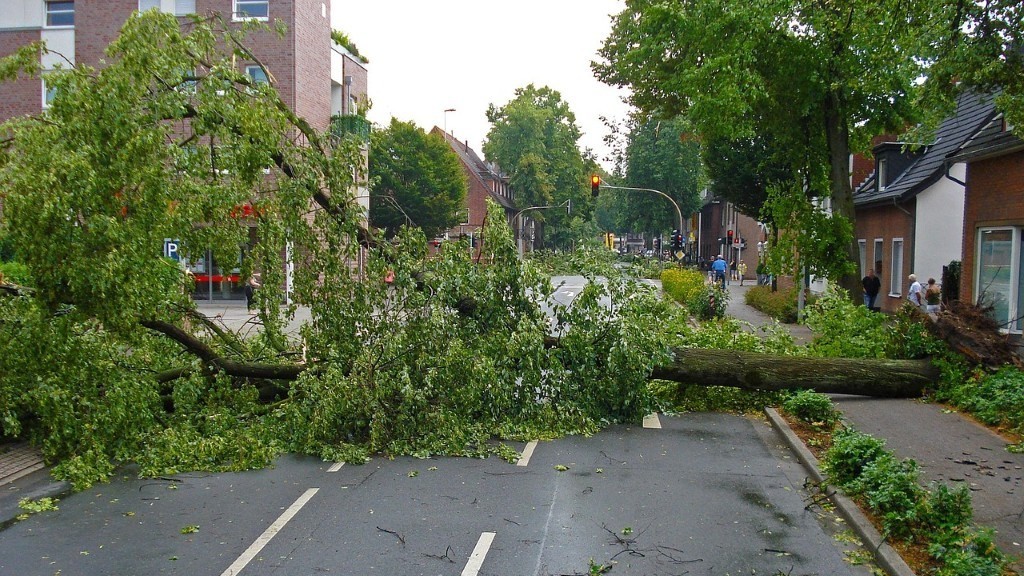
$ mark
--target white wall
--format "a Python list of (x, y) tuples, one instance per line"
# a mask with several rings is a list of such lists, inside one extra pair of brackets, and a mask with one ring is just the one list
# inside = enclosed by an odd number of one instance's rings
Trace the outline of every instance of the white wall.
[(9, 28), (42, 28), (44, 21), (44, 2), (37, 0), (0, 0), (1, 7), (0, 12), (0, 29)]
[[(962, 260), (962, 240), (964, 220), (964, 187), (945, 177), (941, 177), (938, 181), (917, 196), (917, 213), (914, 243), (914, 253), (913, 270), (906, 269), (905, 274), (915, 273), (923, 285), (930, 276), (941, 283), (942, 267), (954, 260)], [(965, 163), (952, 165), (949, 174), (958, 180), (965, 181), (966, 175)]]

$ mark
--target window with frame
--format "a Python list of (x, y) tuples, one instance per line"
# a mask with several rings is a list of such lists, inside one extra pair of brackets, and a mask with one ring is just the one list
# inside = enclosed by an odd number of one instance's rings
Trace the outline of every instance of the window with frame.
[(887, 183), (887, 158), (880, 158), (878, 161), (877, 176), (876, 180), (879, 190), (885, 190)]
[(138, 7), (139, 12), (144, 12), (148, 10), (155, 9), (159, 11), (161, 8), (161, 0), (139, 0)]
[(255, 84), (269, 84), (269, 79), (263, 68), (257, 65), (245, 66), (245, 73)]
[(57, 94), (57, 88), (52, 86), (48, 85), (45, 78), (42, 81), (42, 90), (43, 100), (42, 105), (44, 109), (50, 107)]
[(867, 274), (867, 267), (866, 240), (860, 238), (858, 241), (859, 265), (860, 274), (863, 279)]
[(234, 9), (233, 13), (235, 19), (269, 19), (269, 0), (234, 0)]
[(895, 296), (900, 296), (902, 292), (903, 260), (903, 238), (894, 238), (892, 241), (892, 254), (890, 284), (890, 295)]
[(873, 245), (873, 263), (876, 275), (882, 275), (882, 267), (884, 243), (883, 239), (875, 238)]
[(1020, 316), (1024, 310), (1024, 292), (1021, 288), (1024, 283), (1024, 268), (1022, 264), (1024, 237), (1021, 227), (1000, 227), (978, 229), (974, 278), (974, 302), (985, 307), (991, 307), (989, 314), (1000, 326), (1002, 330), (1019, 333), (1024, 329)]
[(182, 16), (196, 13), (196, 5), (195, 0), (175, 0), (175, 16)]
[(57, 1), (49, 0), (45, 2), (46, 20), (46, 27), (69, 27), (74, 26), (74, 1)]

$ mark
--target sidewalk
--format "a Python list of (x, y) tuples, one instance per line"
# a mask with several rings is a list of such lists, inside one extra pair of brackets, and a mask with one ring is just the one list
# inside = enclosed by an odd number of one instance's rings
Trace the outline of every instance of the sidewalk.
[[(995, 539), (1001, 550), (1017, 559), (1013, 566), (1020, 573), (1024, 568), (1024, 510), (1024, 454), (1012, 454), (1006, 450), (1008, 441), (967, 417), (952, 411), (948, 407), (912, 399), (887, 399), (842, 395), (832, 395), (833, 400), (847, 422), (855, 429), (886, 441), (886, 447), (899, 457), (916, 461), (920, 467), (920, 477), (926, 485), (932, 482), (943, 483), (953, 487), (966, 483), (971, 492), (975, 524), (996, 530)], [(740, 287), (736, 282), (729, 286), (730, 296), (727, 314), (757, 327), (771, 321), (766, 315), (744, 304), (743, 295), (749, 286)], [(785, 325), (799, 342), (809, 342), (814, 336), (805, 326)]]

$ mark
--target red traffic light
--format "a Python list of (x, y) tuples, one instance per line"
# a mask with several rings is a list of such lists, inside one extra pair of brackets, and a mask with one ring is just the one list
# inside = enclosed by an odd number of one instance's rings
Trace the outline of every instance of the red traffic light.
[(601, 177), (595, 174), (591, 176), (592, 194), (593, 197), (597, 197), (599, 193), (599, 189), (601, 182)]

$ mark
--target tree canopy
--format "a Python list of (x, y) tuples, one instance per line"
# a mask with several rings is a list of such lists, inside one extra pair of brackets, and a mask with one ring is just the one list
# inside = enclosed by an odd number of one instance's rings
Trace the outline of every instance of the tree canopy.
[(567, 246), (575, 239), (573, 230), (581, 228), (579, 222), (590, 220), (590, 204), (586, 170), (594, 161), (580, 152), (578, 145), (581, 133), (573, 113), (557, 90), (531, 85), (515, 90), (515, 98), (499, 108), (492, 104), (488, 109), (487, 116), (492, 125), (483, 148), (485, 157), (498, 165), (508, 174), (520, 208), (560, 205), (570, 200), (573, 208), (572, 215), (559, 210), (531, 212), (531, 217), (544, 224), (545, 242), (558, 246)]
[[(602, 60), (593, 64), (594, 71), (603, 82), (631, 88), (631, 101), (640, 109), (667, 119), (681, 113), (704, 138), (747, 138), (767, 133), (793, 155), (790, 164), (804, 169), (803, 175), (794, 177), (809, 196), (831, 196), (833, 211), (852, 222), (854, 217), (848, 162), (852, 143), (865, 141), (866, 136), (886, 128), (899, 127), (915, 117), (912, 104), (915, 82), (923, 71), (920, 46), (933, 29), (931, 1), (919, 0), (894, 4), (872, 0), (859, 0), (839, 5), (787, 0), (752, 3), (740, 1), (676, 0), (670, 2), (636, 0), (614, 18), (613, 29), (599, 52)], [(853, 262), (856, 247), (851, 239), (845, 256)]]
[[(625, 154), (625, 172), (622, 186), (658, 190), (670, 196), (679, 206), (683, 219), (700, 209), (700, 195), (706, 180), (700, 158), (700, 145), (690, 138), (685, 121), (677, 118), (670, 120), (650, 120), (636, 123), (629, 132)], [(620, 229), (661, 234), (679, 227), (678, 217), (674, 207), (664, 197), (648, 192), (610, 190), (617, 200)]]
[(441, 135), (428, 133), (411, 122), (403, 122), (393, 118), (387, 129), (375, 131), (371, 137), (369, 171), (371, 179), (371, 199), (370, 220), (373, 225), (386, 230), (389, 236), (393, 236), (401, 226), (410, 224), (420, 227), (428, 238), (436, 237), (461, 221), (459, 211), (466, 198), (468, 183), (458, 158)]

